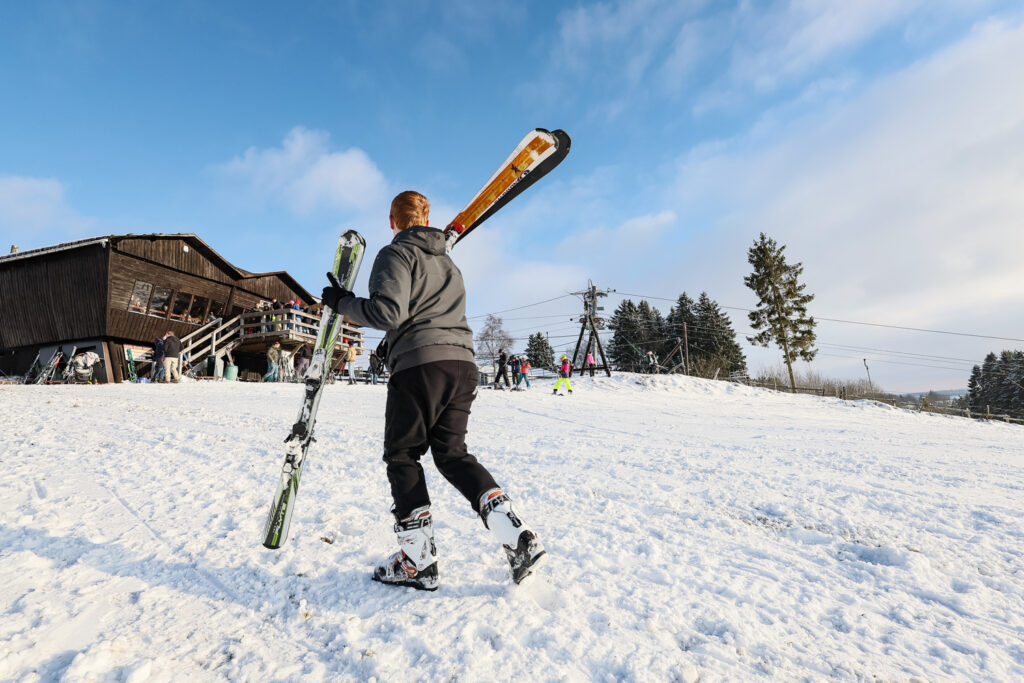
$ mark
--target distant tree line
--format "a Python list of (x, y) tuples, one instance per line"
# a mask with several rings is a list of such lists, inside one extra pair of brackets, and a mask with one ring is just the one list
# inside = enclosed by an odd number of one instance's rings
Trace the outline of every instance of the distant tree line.
[[(607, 349), (609, 360), (616, 370), (634, 372), (644, 372), (649, 370), (648, 351), (653, 352), (663, 371), (685, 372), (684, 360), (688, 349), (691, 374), (704, 377), (727, 376), (731, 373), (747, 373), (746, 361), (737, 341), (730, 319), (706, 293), (702, 292), (696, 302), (684, 292), (665, 317), (645, 300), (635, 303), (630, 299), (624, 300), (618, 307), (608, 323), (614, 333)], [(684, 323), (686, 344), (673, 352), (684, 337)]]
[(1024, 413), (1024, 351), (1016, 351), (1004, 350), (997, 356), (994, 352), (987, 355), (982, 365), (974, 365), (968, 383), (968, 392), (962, 402), (973, 412), (1019, 415)]

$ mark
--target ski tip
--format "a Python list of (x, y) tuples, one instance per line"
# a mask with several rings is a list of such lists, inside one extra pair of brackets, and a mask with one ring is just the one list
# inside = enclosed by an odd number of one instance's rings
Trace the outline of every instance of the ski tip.
[(350, 229), (341, 234), (341, 241), (349, 242), (354, 241), (358, 242), (365, 247), (366, 242), (364, 237), (357, 231), (353, 229)]
[(556, 140), (556, 148), (560, 151), (564, 149), (566, 154), (571, 146), (572, 141), (570, 136), (563, 129), (557, 129), (551, 133)]

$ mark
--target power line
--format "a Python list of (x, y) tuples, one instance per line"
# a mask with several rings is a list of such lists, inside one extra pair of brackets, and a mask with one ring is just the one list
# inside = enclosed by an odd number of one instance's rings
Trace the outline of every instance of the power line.
[(549, 299), (504, 310), (481, 314), (467, 317), (467, 320), (470, 320), (512, 311), (519, 310), (547, 303), (571, 296), (570, 294), (565, 294)]
[[(857, 321), (813, 316), (815, 320), (886, 328), (958, 336), (998, 340), (1003, 341), (1024, 342), (1024, 339), (1014, 338), (939, 330)], [(679, 299), (616, 292), (621, 296), (677, 302)], [(739, 307), (718, 305), (722, 308), (747, 312), (752, 312), (753, 309)]]

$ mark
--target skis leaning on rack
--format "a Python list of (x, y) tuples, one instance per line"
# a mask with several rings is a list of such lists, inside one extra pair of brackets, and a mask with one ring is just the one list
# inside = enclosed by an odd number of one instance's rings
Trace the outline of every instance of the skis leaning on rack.
[[(301, 409), (289, 435), (285, 440), (285, 458), (281, 473), (280, 483), (264, 527), (263, 545), (270, 549), (277, 549), (283, 544), (287, 537), (300, 479), (313, 437), (317, 410), (325, 382), (331, 370), (331, 362), (336, 341), (342, 327), (342, 317), (329, 307), (325, 307), (322, 313), (314, 354), (304, 379), (305, 390)], [(331, 271), (346, 288), (352, 291), (365, 249), (365, 240), (357, 231), (349, 230), (340, 237)]]

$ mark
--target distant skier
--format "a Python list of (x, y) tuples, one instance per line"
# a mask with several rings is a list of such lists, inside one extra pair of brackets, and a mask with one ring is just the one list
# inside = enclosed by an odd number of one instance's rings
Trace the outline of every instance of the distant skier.
[(527, 357), (523, 357), (522, 362), (520, 376), (522, 381), (525, 382), (526, 388), (529, 389), (531, 385), (530, 386), (529, 372), (532, 367)]
[(519, 390), (519, 386), (521, 379), (520, 372), (521, 374), (521, 359), (517, 356), (513, 356), (509, 362), (509, 366), (511, 370), (514, 385), (512, 390)]
[(497, 370), (495, 380), (495, 389), (500, 388), (500, 382), (503, 378), (505, 387), (511, 387), (507, 371), (508, 361), (507, 355), (503, 349), (501, 349), (496, 361), (497, 365)]
[(440, 583), (429, 496), (420, 458), (429, 448), (438, 469), (466, 498), (504, 548), (516, 584), (527, 576), (547, 557), (538, 537), (514, 511), (510, 500), (488, 472), (466, 449), (465, 440), (471, 405), (477, 393), (478, 373), (473, 354), (473, 336), (465, 315), (465, 289), (461, 274), (447, 254), (443, 231), (429, 227), (429, 202), (423, 195), (408, 190), (393, 198), (389, 219), (394, 239), (378, 253), (369, 280), (369, 298), (360, 298), (334, 284), (323, 289), (322, 301), (358, 325), (386, 330), (386, 362), (391, 371), (385, 413), (384, 456), (394, 504), (392, 508), (399, 550), (374, 568), (372, 579), (387, 584), (435, 591)]
[(648, 361), (648, 372), (652, 374), (657, 374), (658, 370), (658, 363), (657, 358), (653, 351), (649, 350), (646, 353)]
[(564, 381), (569, 394), (572, 394), (572, 387), (569, 381), (569, 376), (572, 369), (567, 356), (563, 354), (560, 359), (561, 363), (559, 370), (559, 378), (556, 382), (553, 393), (558, 394), (559, 387)]
[(592, 353), (588, 351), (586, 355), (586, 367), (589, 368), (591, 378), (595, 377), (594, 376), (594, 370), (595, 362), (594, 357)]

